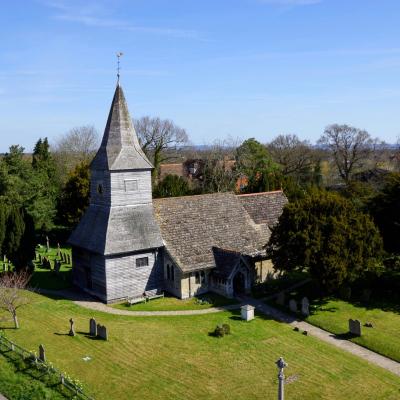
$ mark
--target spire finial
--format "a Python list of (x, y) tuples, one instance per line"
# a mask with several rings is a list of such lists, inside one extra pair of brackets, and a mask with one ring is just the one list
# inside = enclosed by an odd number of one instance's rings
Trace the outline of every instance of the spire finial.
[(122, 55), (123, 57), (123, 53), (122, 52), (118, 52), (116, 53), (117, 59), (117, 85), (119, 85), (120, 75), (120, 59)]

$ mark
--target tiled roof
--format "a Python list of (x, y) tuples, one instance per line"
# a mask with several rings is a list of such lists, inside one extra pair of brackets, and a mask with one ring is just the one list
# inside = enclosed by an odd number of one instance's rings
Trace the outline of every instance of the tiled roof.
[(284, 207), (288, 201), (282, 190), (278, 191), (240, 195), (238, 196), (243, 206), (256, 224), (261, 224), (266, 223), (271, 228), (277, 223)]
[[(157, 199), (153, 200), (155, 216), (160, 228), (166, 247), (171, 255), (179, 265), (183, 271), (192, 271), (197, 269), (215, 267), (215, 261), (212, 248), (214, 247), (236, 251), (245, 255), (256, 256), (264, 253), (263, 249), (270, 236), (270, 230), (266, 223), (257, 223), (253, 216), (251, 217), (244, 207), (241, 197), (231, 193), (217, 193), (204, 195)], [(265, 203), (269, 204), (269, 197), (263, 196)]]

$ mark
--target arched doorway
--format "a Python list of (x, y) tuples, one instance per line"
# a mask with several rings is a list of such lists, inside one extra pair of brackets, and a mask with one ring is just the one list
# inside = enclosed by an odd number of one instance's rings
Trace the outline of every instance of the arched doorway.
[(246, 278), (243, 272), (239, 271), (235, 274), (235, 275), (233, 279), (233, 293), (236, 297), (236, 295), (244, 294), (246, 290)]

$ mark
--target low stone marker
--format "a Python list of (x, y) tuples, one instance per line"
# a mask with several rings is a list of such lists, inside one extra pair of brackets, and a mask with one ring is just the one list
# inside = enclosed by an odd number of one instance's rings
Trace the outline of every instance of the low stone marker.
[(89, 332), (90, 336), (96, 337), (97, 335), (97, 327), (96, 320), (93, 318), (91, 318), (89, 322)]
[(359, 320), (357, 320), (349, 319), (349, 332), (354, 335), (357, 336), (361, 336), (361, 324)]
[(60, 269), (61, 265), (61, 263), (57, 260), (55, 260), (54, 270), (56, 274), (59, 274)]
[(289, 302), (289, 308), (291, 312), (297, 313), (298, 309), (297, 308), (297, 304), (296, 300), (292, 299)]
[(307, 297), (303, 297), (301, 305), (301, 313), (305, 316), (309, 316), (309, 301)]
[(41, 362), (46, 362), (45, 348), (44, 347), (41, 343), (39, 346), (39, 360), (43, 361)]
[(245, 305), (241, 307), (241, 318), (246, 321), (249, 321), (254, 319), (254, 309), (256, 308), (250, 305)]
[(97, 325), (97, 336), (102, 339), (104, 340), (108, 340), (108, 336), (107, 329), (105, 326), (98, 324)]
[(75, 335), (74, 322), (72, 318), (69, 320), (70, 324), (70, 330), (68, 335), (71, 336), (75, 336), (76, 334)]
[(282, 306), (284, 306), (285, 302), (285, 294), (284, 292), (280, 292), (277, 297), (276, 299), (276, 303)]

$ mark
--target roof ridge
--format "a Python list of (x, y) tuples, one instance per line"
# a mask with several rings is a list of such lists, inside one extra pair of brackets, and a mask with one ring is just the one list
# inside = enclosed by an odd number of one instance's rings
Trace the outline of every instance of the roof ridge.
[(281, 189), (279, 190), (271, 191), (261, 192), (253, 193), (243, 194), (239, 194), (236, 196), (240, 197), (253, 196), (264, 195), (268, 195), (278, 193), (283, 193), (283, 190)]

